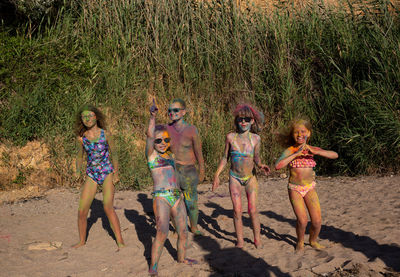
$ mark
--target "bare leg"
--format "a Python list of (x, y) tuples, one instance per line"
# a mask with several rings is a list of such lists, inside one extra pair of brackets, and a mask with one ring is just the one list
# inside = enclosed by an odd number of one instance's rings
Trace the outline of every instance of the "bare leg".
[(183, 262), (185, 261), (185, 252), (187, 245), (187, 236), (188, 232), (187, 225), (187, 217), (186, 208), (184, 202), (183, 197), (181, 197), (171, 210), (172, 218), (175, 223), (176, 229), (177, 235), (178, 233), (177, 250), (177, 256), (178, 262), (182, 263)]
[(170, 207), (166, 200), (160, 197), (156, 197), (153, 201), (153, 209), (156, 219), (156, 223), (157, 233), (152, 245), (151, 259), (151, 263), (149, 271), (150, 274), (157, 274), (158, 263), (164, 246), (165, 241), (167, 237), (169, 229), (170, 211)]
[(257, 205), (258, 187), (258, 183), (256, 178), (255, 176), (250, 179), (248, 184), (246, 186), (246, 193), (248, 201), (248, 212), (250, 216), (253, 228), (254, 238), (254, 243), (256, 248), (261, 248), (260, 229), (260, 223), (258, 213)]
[(229, 186), (231, 198), (233, 206), (234, 214), (234, 225), (236, 233), (237, 238), (237, 242), (236, 247), (241, 248), (244, 246), (243, 232), (242, 213), (241, 192), (241, 186), (238, 181), (231, 177), (229, 179)]
[(92, 178), (87, 177), (82, 191), (79, 203), (78, 214), (78, 224), (79, 238), (79, 242), (71, 247), (76, 248), (83, 246), (86, 242), (87, 222), (87, 216), (92, 202), (95, 196), (97, 188), (97, 183), (91, 179)]
[(118, 218), (116, 214), (113, 206), (114, 196), (115, 189), (113, 184), (112, 181), (113, 174), (109, 174), (106, 178), (103, 184), (103, 202), (104, 210), (107, 216), (110, 223), (112, 229), (116, 238), (118, 247), (125, 247), (124, 242), (122, 238), (119, 219)]
[(321, 228), (321, 212), (319, 200), (318, 196), (315, 190), (313, 189), (306, 194), (304, 198), (306, 205), (310, 215), (311, 220), (311, 224), (309, 241), (311, 246), (317, 249), (318, 249), (326, 248), (317, 242), (318, 236), (320, 232)]
[(297, 240), (296, 251), (299, 251), (304, 249), (304, 237), (307, 224), (308, 220), (307, 216), (307, 212), (304, 200), (300, 193), (296, 191), (289, 189), (288, 192), (292, 207), (297, 218), (296, 227)]

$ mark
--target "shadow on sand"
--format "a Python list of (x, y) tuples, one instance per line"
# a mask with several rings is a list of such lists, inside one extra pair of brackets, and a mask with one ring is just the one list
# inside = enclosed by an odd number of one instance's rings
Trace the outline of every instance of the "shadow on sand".
[[(207, 236), (195, 236), (194, 241), (203, 249), (208, 252), (204, 257), (204, 259), (214, 271), (210, 276), (281, 276), (285, 277), (290, 275), (281, 271), (279, 267), (269, 265), (261, 258), (255, 257), (244, 250), (233, 246), (236, 242), (236, 237), (235, 233), (226, 231), (221, 228), (217, 220), (218, 216), (223, 215), (229, 218), (233, 221), (233, 211), (225, 209), (216, 203), (208, 202), (204, 206), (214, 209), (210, 217), (203, 212), (199, 210), (199, 223), (202, 228), (217, 238), (232, 242), (232, 247), (222, 249), (217, 240)], [(283, 236), (279, 235), (271, 229), (261, 224), (261, 233), (270, 238), (282, 240), (287, 239)], [(251, 222), (248, 216), (243, 216), (243, 226), (251, 227)], [(251, 239), (245, 238), (246, 243), (252, 243)], [(292, 245), (294, 243), (289, 240)]]
[[(349, 248), (362, 253), (372, 261), (379, 257), (388, 267), (398, 272), (400, 271), (400, 246), (393, 244), (390, 245), (386, 244), (379, 244), (374, 240), (367, 236), (360, 236), (351, 232), (342, 230), (333, 226), (326, 225), (322, 225), (321, 232), (319, 238), (342, 244), (344, 247)], [(284, 217), (272, 211), (261, 212), (261, 214), (278, 221), (288, 223), (295, 228), (297, 220)], [(308, 225), (307, 229), (309, 229)]]
[[(136, 232), (139, 239), (143, 245), (145, 249), (143, 254), (147, 261), (149, 266), (151, 262), (151, 253), (152, 241), (156, 234), (156, 227), (152, 203), (152, 199), (148, 198), (147, 194), (141, 193), (138, 196), (138, 201), (142, 204), (143, 210), (146, 215), (141, 215), (135, 210), (129, 210), (125, 209), (124, 213), (127, 219), (135, 225)], [(170, 239), (167, 239), (164, 245), (171, 256), (176, 260), (177, 258), (177, 252), (175, 248), (171, 244)], [(172, 228), (170, 224), (170, 231)], [(172, 234), (169, 232), (169, 236)]]
[[(228, 210), (213, 202), (204, 203), (206, 207), (215, 209), (210, 216), (205, 215), (203, 212), (199, 211), (199, 222), (200, 226), (212, 234), (217, 238), (224, 239), (233, 243), (236, 243), (235, 237), (236, 237), (235, 233), (229, 232), (225, 230), (221, 229), (216, 219), (218, 216), (223, 215), (231, 219), (233, 225), (233, 210)], [(286, 234), (279, 234), (273, 229), (260, 223), (261, 231), (261, 236), (265, 236), (269, 239), (273, 239), (279, 241), (284, 241), (290, 245), (294, 247), (296, 246), (296, 238), (290, 235)], [(245, 215), (242, 219), (243, 221), (243, 226), (247, 227), (251, 227), (251, 221), (247, 213), (242, 213)], [(245, 238), (245, 242), (252, 243), (251, 239)], [(212, 225), (211, 229), (208, 225)], [(227, 237), (233, 237), (233, 239)]]
[(92, 226), (96, 223), (99, 218), (101, 219), (103, 229), (107, 231), (110, 237), (112, 237), (116, 243), (116, 239), (114, 234), (109, 223), (109, 221), (104, 211), (103, 205), (102, 201), (95, 199), (94, 198), (90, 208), (90, 215), (87, 220), (87, 227), (86, 240), (88, 239), (90, 230)]

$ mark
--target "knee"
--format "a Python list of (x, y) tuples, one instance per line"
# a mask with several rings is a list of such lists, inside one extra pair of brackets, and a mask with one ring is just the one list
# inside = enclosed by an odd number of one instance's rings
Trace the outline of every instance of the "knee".
[(257, 215), (258, 213), (258, 211), (256, 207), (255, 206), (253, 207), (249, 207), (248, 210), (250, 216), (252, 217)]
[(114, 210), (113, 206), (109, 204), (104, 204), (103, 206), (104, 210), (107, 215), (111, 214)]
[(309, 220), (305, 217), (306, 218), (298, 218), (297, 221), (297, 225), (301, 228), (306, 228), (308, 221)]
[(167, 237), (168, 231), (166, 232), (162, 231), (164, 230), (157, 229), (156, 237), (156, 241), (157, 240), (161, 242), (164, 242), (165, 241)]
[(159, 222), (161, 223), (157, 224), (157, 236), (163, 236), (167, 237), (167, 235), (169, 231), (169, 224), (163, 223), (165, 222)]
[(319, 219), (313, 219), (312, 218), (311, 223), (314, 228), (318, 228), (321, 227), (322, 222), (321, 218), (317, 218)]
[(78, 218), (81, 219), (86, 219), (88, 214), (88, 210), (84, 209), (79, 209), (78, 212)]
[(179, 240), (186, 240), (188, 235), (188, 231), (185, 227), (183, 230), (179, 230), (178, 235)]

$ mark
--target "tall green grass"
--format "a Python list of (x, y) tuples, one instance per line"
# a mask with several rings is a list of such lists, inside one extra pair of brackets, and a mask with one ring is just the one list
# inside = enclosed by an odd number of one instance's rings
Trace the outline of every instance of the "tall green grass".
[(154, 96), (161, 107), (159, 122), (167, 122), (165, 111), (170, 100), (178, 96), (188, 102), (189, 111), (187, 120), (197, 126), (202, 138), (208, 178), (212, 178), (223, 150), (225, 133), (233, 129), (232, 109), (236, 103), (243, 101), (254, 103), (265, 113), (266, 125), (262, 132), (262, 154), (265, 161), (272, 165), (282, 150), (275, 141), (275, 133), (297, 115), (304, 114), (310, 117), (314, 126), (312, 144), (337, 151), (340, 158), (334, 161), (321, 160), (317, 171), (321, 174), (344, 174), (353, 175), (398, 172), (400, 159), (400, 72), (400, 32), (399, 11), (387, 1), (379, 0), (353, 6), (346, 1), (337, 9), (330, 8), (322, 2), (315, 2), (301, 10), (296, 10), (283, 2), (271, 13), (253, 8), (237, 7), (235, 1), (190, 1), (90, 0), (71, 3), (67, 9), (63, 9), (55, 22), (33, 34), (23, 26), (11, 32), (4, 25), (0, 34), (0, 128), (2, 139), (23, 145), (27, 140), (42, 139), (53, 148), (54, 167), (68, 180), (72, 170), (74, 151), (73, 118), (80, 105), (89, 102), (97, 105), (107, 113), (110, 128), (117, 138), (121, 168), (121, 188), (139, 188), (149, 185), (150, 179), (144, 156), (145, 130), (148, 118), (148, 108)]

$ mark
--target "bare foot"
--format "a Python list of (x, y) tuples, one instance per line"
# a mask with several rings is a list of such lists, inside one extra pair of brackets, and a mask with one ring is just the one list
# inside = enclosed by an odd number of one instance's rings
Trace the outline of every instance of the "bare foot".
[(197, 229), (197, 227), (195, 228), (191, 228), (191, 232), (196, 236), (202, 236), (205, 234), (203, 232)]
[(261, 241), (254, 240), (254, 244), (257, 249), (263, 249), (263, 243), (262, 245)]
[(313, 248), (318, 249), (322, 249), (326, 248), (326, 247), (322, 245), (317, 242), (310, 242), (310, 244)]
[(198, 261), (193, 259), (185, 258), (184, 260), (179, 263), (183, 263), (187, 265), (193, 265), (198, 264)]
[(158, 272), (157, 271), (153, 269), (149, 269), (148, 274), (149, 272), (149, 276), (158, 276)]
[(125, 244), (122, 240), (122, 242), (117, 242), (118, 250), (116, 251), (118, 251), (123, 248), (127, 246)]
[(244, 244), (244, 243), (243, 239), (242, 241), (238, 241), (235, 246), (235, 247), (239, 248), (243, 248)]
[(304, 251), (304, 243), (302, 242), (298, 242), (296, 245), (295, 251), (299, 253), (303, 251)]
[(72, 245), (71, 248), (75, 248), (76, 249), (85, 245), (85, 242), (79, 242), (79, 243)]

